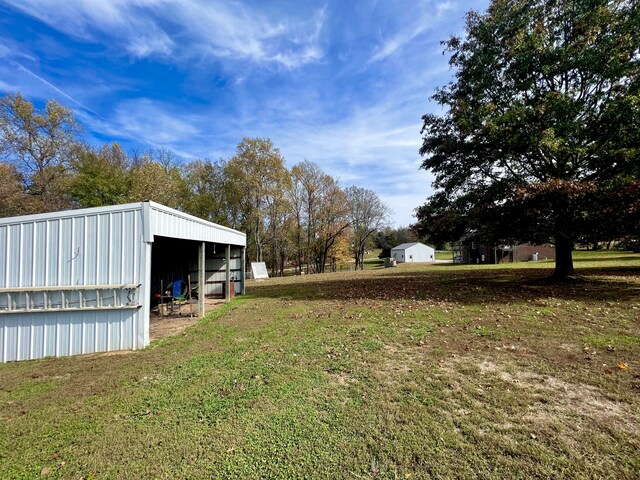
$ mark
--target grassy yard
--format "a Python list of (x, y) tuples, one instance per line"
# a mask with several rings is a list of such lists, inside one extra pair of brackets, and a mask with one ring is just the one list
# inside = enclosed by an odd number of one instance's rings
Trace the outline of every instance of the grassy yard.
[(180, 335), (155, 342), (144, 351), (0, 364), (0, 478), (635, 478), (640, 475), (640, 255), (617, 252), (586, 252), (575, 255), (581, 281), (554, 286), (541, 281), (551, 273), (552, 262), (500, 266), (402, 265), (398, 268), (275, 279), (249, 285), (249, 295), (221, 308)]
[(438, 260), (447, 260), (452, 261), (453, 259), (453, 255), (452, 251), (436, 251), (435, 255), (435, 259)]

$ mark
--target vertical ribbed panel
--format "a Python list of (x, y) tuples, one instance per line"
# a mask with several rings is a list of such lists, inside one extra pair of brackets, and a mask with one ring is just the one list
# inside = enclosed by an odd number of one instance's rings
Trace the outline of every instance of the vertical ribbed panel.
[[(149, 342), (149, 310), (151, 259), (151, 242), (157, 236), (233, 245), (232, 256), (240, 255), (246, 243), (246, 234), (208, 222), (152, 202), (123, 205), (0, 219), (0, 362), (137, 348), (143, 348)], [(137, 298), (142, 307), (136, 308), (127, 303), (127, 289), (107, 289), (105, 295), (111, 295), (111, 300), (99, 299), (96, 291), (83, 290), (82, 294), (70, 287), (116, 285), (140, 285)], [(224, 279), (224, 260), (211, 260), (208, 264), (208, 280)], [(231, 269), (241, 269), (240, 259), (232, 259)], [(56, 287), (66, 287), (64, 292), (56, 291)], [(242, 291), (238, 281), (235, 292)], [(72, 311), (76, 307), (85, 307), (81, 310)], [(43, 287), (52, 287), (46, 293)], [(65, 307), (68, 311), (55, 311)], [(22, 312), (10, 312), (22, 308)], [(11, 292), (16, 288), (24, 290)]]
[[(205, 262), (205, 289), (204, 287), (205, 296), (223, 296), (223, 285), (226, 279), (226, 259), (222, 257), (207, 258)], [(234, 289), (236, 294), (242, 294), (242, 248), (231, 248), (230, 271), (230, 278), (235, 281)], [(190, 267), (190, 273), (192, 278), (197, 278), (197, 264), (193, 263)]]
[(246, 246), (246, 235), (238, 231), (203, 220), (157, 204), (151, 203), (151, 222), (153, 235), (157, 235), (172, 238), (176, 238), (207, 242), (240, 246)]
[(141, 208), (90, 215), (69, 216), (44, 220), (23, 220), (14, 224), (0, 224), (0, 288), (139, 283), (137, 275), (142, 225)]
[[(39, 287), (66, 287), (70, 286), (140, 284), (142, 237), (142, 204), (132, 204), (120, 208), (110, 207), (103, 209), (73, 211), (23, 217), (3, 219), (0, 225), (0, 289)], [(137, 341), (138, 322), (145, 321), (138, 308), (122, 310), (92, 310), (58, 312), (54, 309), (40, 312), (4, 313), (0, 314), (0, 361), (10, 361), (145, 347)], [(46, 294), (39, 292), (29, 294), (32, 302), (44, 306), (44, 298), (60, 303), (60, 292)], [(25, 293), (6, 293), (0, 293), (0, 305), (6, 309), (9, 301), (25, 302)], [(76, 291), (67, 295), (75, 304), (79, 302)], [(85, 299), (96, 304), (88, 292)]]
[(63, 356), (137, 348), (134, 336), (134, 323), (138, 314), (138, 310), (116, 310), (108, 312), (47, 312), (28, 314), (7, 315), (0, 319), (4, 327), (0, 331), (0, 339), (3, 345), (2, 362), (41, 358), (49, 356)]

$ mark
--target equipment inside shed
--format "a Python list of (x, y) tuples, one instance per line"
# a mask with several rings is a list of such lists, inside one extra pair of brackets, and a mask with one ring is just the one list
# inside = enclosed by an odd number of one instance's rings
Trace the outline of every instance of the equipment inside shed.
[(185, 315), (189, 316), (197, 313), (197, 307), (191, 304), (198, 301), (198, 281), (197, 274), (192, 273), (193, 265), (197, 266), (200, 242), (156, 236), (152, 245), (151, 266), (151, 281), (150, 285), (151, 297), (151, 310), (158, 315)]
[[(207, 242), (205, 246), (205, 259), (204, 286), (199, 285), (199, 250), (201, 242), (156, 236), (152, 245), (151, 274), (151, 311), (162, 316), (194, 316), (198, 310), (192, 306), (197, 304), (199, 296), (203, 294), (206, 305), (209, 300), (225, 299), (226, 291), (226, 245)], [(232, 250), (232, 256), (230, 260), (230, 297), (233, 297), (237, 289), (241, 289), (241, 250)]]

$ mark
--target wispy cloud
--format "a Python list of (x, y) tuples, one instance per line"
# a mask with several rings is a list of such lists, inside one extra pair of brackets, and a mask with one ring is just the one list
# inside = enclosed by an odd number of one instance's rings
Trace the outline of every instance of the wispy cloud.
[(48, 87), (54, 92), (60, 95), (77, 107), (81, 107), (82, 109), (95, 115), (97, 115), (97, 113), (62, 90), (42, 77), (38, 75), (18, 62), (10, 59), (6, 60), (19, 70), (34, 78)]
[(446, 13), (454, 10), (454, 5), (450, 0), (433, 4), (429, 2), (424, 3), (420, 6), (422, 11), (418, 18), (412, 19), (409, 25), (404, 28), (393, 31), (390, 36), (377, 47), (370, 59), (368, 63), (374, 63), (385, 59), (393, 55), (398, 51), (428, 30), (434, 28), (435, 24), (441, 21), (444, 17)]
[(0, 91), (3, 92), (11, 93), (19, 90), (19, 89), (18, 85), (10, 84), (1, 80), (0, 81)]
[(186, 59), (208, 57), (247, 60), (262, 63), (278, 64), (287, 68), (295, 68), (321, 58), (323, 53), (317, 41), (324, 22), (324, 9), (319, 9), (310, 17), (296, 19), (286, 18), (273, 18), (258, 10), (252, 9), (241, 3), (224, 0), (209, 1), (203, 0), (119, 0), (67, 0), (63, 2), (52, 2), (48, 0), (5, 0), (15, 8), (24, 12), (71, 36), (92, 42), (98, 42), (107, 37), (110, 43), (115, 42), (131, 55), (138, 58), (152, 56), (174, 59)]
[(143, 98), (123, 101), (114, 106), (112, 114), (108, 120), (93, 118), (86, 118), (85, 122), (89, 123), (91, 128), (105, 135), (117, 138), (123, 138), (134, 140), (141, 146), (159, 146), (168, 147), (180, 152), (184, 156), (192, 158), (192, 154), (183, 150), (184, 145), (194, 145), (202, 135), (201, 127), (205, 125), (206, 121), (202, 116), (191, 113), (177, 111), (174, 106), (157, 101)]

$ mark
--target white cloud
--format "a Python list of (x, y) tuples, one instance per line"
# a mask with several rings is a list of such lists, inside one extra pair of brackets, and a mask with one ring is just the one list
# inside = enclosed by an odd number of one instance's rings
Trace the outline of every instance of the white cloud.
[(38, 75), (18, 62), (12, 60), (8, 60), (12, 65), (20, 71), (32, 77), (51, 89), (53, 91), (64, 98), (72, 103), (77, 107), (79, 107), (87, 111), (96, 114), (91, 109), (75, 99), (64, 91), (59, 88), (42, 77)]
[(4, 92), (11, 93), (15, 92), (19, 90), (18, 86), (4, 82), (5, 81), (0, 80), (0, 91)]
[(410, 24), (403, 28), (399, 29), (380, 45), (376, 49), (374, 53), (370, 58), (369, 63), (377, 62), (385, 59), (393, 55), (415, 39), (420, 36), (433, 27), (444, 18), (445, 14), (455, 9), (454, 3), (449, 1), (445, 1), (434, 4), (430, 2), (425, 2), (420, 5), (422, 11), (414, 18)]
[(196, 141), (203, 135), (198, 125), (204, 124), (204, 119), (198, 115), (180, 112), (172, 105), (156, 102), (149, 99), (136, 99), (121, 102), (114, 107), (112, 116), (108, 120), (92, 117), (84, 117), (83, 121), (91, 126), (93, 130), (118, 138), (125, 138), (133, 140), (143, 146), (163, 146), (178, 151), (184, 145)]
[(209, 1), (205, 0), (69, 0), (63, 2), (52, 2), (48, 0), (6, 0), (14, 7), (69, 35), (88, 41), (97, 42), (99, 33), (108, 37), (108, 43), (117, 43), (130, 54), (136, 57), (158, 56), (175, 58), (184, 60), (207, 57), (230, 58), (276, 64), (289, 68), (295, 68), (321, 58), (323, 54), (318, 42), (325, 19), (324, 9), (320, 9), (309, 18), (285, 21), (271, 18), (260, 11), (251, 9), (241, 3), (224, 0)]
[(336, 123), (312, 123), (296, 120), (282, 125), (275, 131), (271, 127), (271, 137), (276, 145), (280, 147), (290, 166), (306, 158), (318, 164), (323, 170), (340, 179), (345, 186), (351, 184), (375, 190), (394, 211), (392, 218), (395, 225), (407, 225), (414, 222), (413, 209), (422, 204), (430, 191), (431, 177), (427, 172), (419, 168), (422, 161), (418, 152), (421, 144), (419, 104), (391, 97), (367, 108), (358, 108)]

